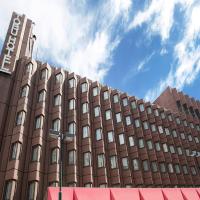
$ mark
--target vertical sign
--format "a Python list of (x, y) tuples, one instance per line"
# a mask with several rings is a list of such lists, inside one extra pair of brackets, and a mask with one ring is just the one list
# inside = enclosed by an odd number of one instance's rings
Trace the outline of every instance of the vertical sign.
[(16, 15), (13, 19), (11, 23), (12, 23), (11, 28), (7, 42), (5, 45), (4, 49), (5, 49), (2, 56), (2, 62), (0, 66), (0, 71), (2, 71), (10, 74), (11, 72), (9, 68), (9, 66), (11, 63), (12, 54), (13, 54), (15, 49), (16, 41), (20, 26), (21, 22), (20, 17), (20, 15), (16, 14)]

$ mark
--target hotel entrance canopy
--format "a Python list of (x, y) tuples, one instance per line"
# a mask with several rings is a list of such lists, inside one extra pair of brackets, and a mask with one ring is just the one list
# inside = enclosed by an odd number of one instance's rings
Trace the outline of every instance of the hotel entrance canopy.
[[(200, 200), (200, 188), (64, 188), (63, 186), (62, 191), (62, 199), (65, 200)], [(58, 196), (59, 188), (52, 187), (48, 187), (48, 200), (57, 200)]]

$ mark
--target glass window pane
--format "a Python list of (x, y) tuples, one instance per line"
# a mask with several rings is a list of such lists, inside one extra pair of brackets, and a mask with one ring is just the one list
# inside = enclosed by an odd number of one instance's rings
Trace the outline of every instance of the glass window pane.
[(119, 134), (119, 143), (120, 145), (125, 144), (124, 134)]
[(75, 99), (70, 99), (69, 102), (69, 110), (74, 110), (75, 108)]
[(176, 164), (174, 165), (175, 169), (175, 171), (178, 175), (179, 174), (181, 173), (180, 168), (178, 164)]
[(169, 173), (174, 173), (174, 171), (173, 167), (171, 163), (168, 163), (168, 167)]
[(129, 138), (129, 146), (134, 146), (135, 145), (134, 138), (133, 136), (129, 136), (128, 140)]
[(106, 120), (110, 120), (112, 115), (111, 114), (111, 110), (106, 110), (105, 113)]
[(55, 119), (53, 122), (53, 130), (56, 131), (60, 131), (60, 119)]
[(162, 134), (164, 133), (163, 128), (162, 126), (158, 126), (159, 133)]
[(156, 132), (156, 128), (155, 124), (151, 124), (151, 130), (152, 132)]
[(82, 106), (82, 113), (84, 114), (88, 112), (88, 103), (86, 102), (87, 103), (83, 103)]
[(139, 148), (144, 148), (144, 141), (141, 137), (139, 140), (138, 138), (138, 144)]
[(34, 146), (33, 145), (32, 152), (32, 161), (39, 161), (40, 159), (40, 146), (38, 145)]
[(100, 154), (97, 156), (98, 162), (98, 168), (103, 167), (105, 167), (105, 158), (104, 154)]
[(182, 155), (183, 153), (181, 147), (177, 147), (177, 149), (178, 155)]
[(85, 154), (84, 152), (84, 166), (90, 166), (91, 164), (91, 153), (90, 152), (86, 152)]
[(56, 84), (61, 83), (62, 83), (62, 79), (63, 77), (61, 73), (59, 73), (55, 75), (55, 78)]
[(35, 120), (35, 129), (38, 129), (43, 127), (43, 116), (37, 116)]
[(121, 113), (116, 113), (116, 122), (118, 123), (122, 121), (121, 117)]
[(88, 86), (87, 83), (82, 83), (81, 85), (81, 89), (82, 93), (86, 92), (88, 90)]
[(123, 169), (128, 169), (128, 158), (126, 157), (124, 158), (122, 158), (122, 165)]
[(153, 172), (157, 172), (158, 171), (157, 164), (156, 162), (151, 162), (151, 167)]
[(176, 130), (174, 130), (172, 131), (172, 135), (174, 138), (178, 137), (177, 134)]
[(29, 182), (28, 195), (28, 200), (34, 200), (35, 198), (35, 191), (36, 187), (35, 189), (36, 186), (36, 182), (31, 182), (30, 184)]
[(144, 112), (144, 105), (142, 104), (140, 104), (139, 107), (140, 112)]
[(110, 99), (109, 98), (109, 92), (108, 91), (104, 91), (103, 96), (104, 100)]
[(100, 107), (98, 106), (94, 108), (94, 115), (95, 117), (99, 117), (100, 115)]
[(23, 111), (19, 111), (21, 112), (17, 113), (16, 124), (17, 125), (24, 125), (25, 117), (25, 112)]
[(45, 99), (46, 91), (45, 90), (41, 90), (40, 92), (39, 90), (38, 97), (38, 102), (42, 102), (46, 100)]
[(93, 96), (97, 96), (99, 93), (99, 88), (98, 87), (94, 87), (93, 90)]
[(69, 88), (73, 88), (76, 87), (76, 79), (73, 78), (69, 80)]
[(75, 135), (76, 133), (76, 123), (74, 122), (70, 123), (69, 122), (68, 128), (69, 126), (68, 130), (69, 128), (68, 132), (69, 130), (69, 134), (71, 134)]
[(54, 98), (54, 106), (60, 106), (61, 104), (61, 95), (59, 94), (57, 95), (55, 95)]
[(153, 148), (153, 144), (151, 140), (148, 140), (147, 142), (147, 146), (148, 150), (152, 150)]
[(139, 163), (138, 159), (133, 159), (132, 161), (133, 165), (133, 169), (134, 171), (139, 170)]
[(159, 116), (159, 112), (158, 109), (155, 109), (154, 112), (154, 114), (156, 117)]
[(29, 92), (29, 87), (30, 86), (26, 85), (22, 88), (21, 93), (21, 97), (27, 97)]
[(83, 129), (83, 138), (85, 138), (89, 137), (89, 126), (84, 126)]
[(54, 163), (58, 163), (59, 157), (59, 149), (58, 148), (54, 148), (51, 153), (51, 163), (53, 164)]
[(170, 152), (173, 154), (175, 153), (175, 150), (173, 145), (169, 145)]
[(96, 134), (96, 139), (97, 141), (102, 139), (102, 129), (100, 127), (98, 130), (97, 128), (95, 132)]
[(166, 143), (164, 143), (163, 146), (163, 150), (164, 152), (168, 152), (168, 147)]
[(164, 173), (166, 172), (166, 168), (165, 163), (160, 163), (160, 170), (163, 174)]
[(31, 63), (28, 63), (26, 66), (26, 70), (25, 68), (26, 72), (26, 73), (30, 73), (31, 75), (33, 67), (33, 63), (29, 62)]
[(156, 141), (155, 146), (156, 151), (160, 151), (161, 149), (160, 144), (161, 143), (157, 142)]
[(145, 120), (145, 122), (143, 122), (143, 126), (144, 130), (148, 130), (149, 126), (148, 128), (148, 124)]
[(68, 152), (68, 164), (71, 165), (77, 164), (76, 163), (76, 151), (74, 150), (72, 150)]
[(152, 113), (152, 109), (149, 105), (149, 107), (147, 107), (147, 113), (150, 114)]
[(17, 142), (15, 143), (13, 143), (11, 147), (11, 159), (14, 160), (18, 160), (20, 155), (21, 147), (21, 143)]
[(40, 76), (41, 80), (44, 80), (48, 78), (48, 69), (46, 68), (44, 69), (42, 69), (41, 74), (41, 78)]
[(116, 156), (112, 156), (110, 157), (111, 169), (117, 168), (117, 160)]
[(15, 182), (12, 180), (8, 180), (10, 181), (6, 181), (4, 192), (4, 196), (3, 200), (7, 200), (14, 199), (12, 197), (12, 195), (13, 197), (12, 192), (14, 188)]
[(113, 131), (109, 131), (108, 134), (108, 141), (109, 143), (114, 142), (114, 135)]
[(128, 99), (127, 98), (123, 98), (122, 100), (123, 106), (127, 106), (128, 104)]
[(138, 128), (140, 127), (140, 123), (139, 119), (136, 119), (135, 122), (135, 127)]
[(119, 99), (118, 94), (114, 94), (116, 95), (113, 95), (113, 101), (114, 103), (118, 103), (119, 101)]
[(149, 161), (146, 160), (142, 161), (143, 169), (144, 171), (148, 171), (149, 169), (148, 162)]
[(193, 166), (191, 167), (190, 167), (192, 175), (197, 175), (197, 172), (195, 167)]
[(125, 120), (126, 118), (126, 124), (127, 126), (131, 125), (131, 117), (130, 116), (126, 116)]
[(133, 110), (137, 108), (137, 106), (136, 101), (132, 101), (131, 103), (131, 107)]

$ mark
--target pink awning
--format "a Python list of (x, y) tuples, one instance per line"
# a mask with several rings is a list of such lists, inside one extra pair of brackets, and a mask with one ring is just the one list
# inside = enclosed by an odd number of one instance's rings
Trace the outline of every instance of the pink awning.
[[(62, 194), (63, 200), (117, 200), (200, 200), (200, 189), (198, 188), (73, 188), (63, 187), (62, 190)], [(57, 200), (58, 196), (59, 188), (52, 187), (48, 187), (48, 200)]]

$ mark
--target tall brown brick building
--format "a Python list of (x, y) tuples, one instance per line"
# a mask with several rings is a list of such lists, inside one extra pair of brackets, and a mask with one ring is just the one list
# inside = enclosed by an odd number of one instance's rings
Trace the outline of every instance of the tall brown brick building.
[(46, 190), (49, 185), (57, 186), (59, 182), (59, 140), (49, 138), (49, 130), (52, 129), (75, 134), (74, 141), (65, 143), (63, 151), (63, 186), (92, 187), (195, 187), (200, 186), (200, 158), (198, 157), (200, 149), (200, 102), (183, 94), (175, 89), (167, 88), (153, 104), (121, 92), (66, 71), (60, 68), (56, 68), (32, 59), (32, 53), (35, 37), (32, 33), (33, 22), (24, 16), (13, 14), (0, 58), (0, 181), (0, 199), (43, 199), (46, 194)]

